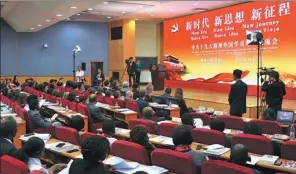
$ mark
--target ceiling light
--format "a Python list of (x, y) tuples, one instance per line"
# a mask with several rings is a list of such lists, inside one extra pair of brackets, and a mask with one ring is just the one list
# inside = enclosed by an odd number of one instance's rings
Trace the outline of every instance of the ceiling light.
[(103, 4), (108, 4), (108, 2), (104, 1)]
[(199, 4), (197, 3), (192, 4), (195, 5), (195, 6)]
[(153, 17), (155, 15), (149, 15)]
[(50, 20), (46, 20), (46, 22), (50, 22)]
[(78, 14), (75, 15), (80, 16), (79, 12)]
[(40, 27), (43, 25), (39, 24), (36, 26)]
[(112, 17), (109, 16), (106, 18), (110, 19)]
[(78, 7), (73, 6), (69, 7), (72, 9), (76, 9)]
[(89, 11), (92, 11), (94, 9), (92, 8), (88, 8)]
[(58, 14), (55, 16), (60, 17), (62, 16), (62, 14)]
[(134, 19), (137, 20), (139, 19)]
[(34, 30), (36, 28), (31, 28), (29, 29)]
[(127, 12), (122, 12), (120, 13), (125, 14)]
[(140, 5), (139, 8), (144, 8), (144, 6), (142, 5)]
[(70, 18), (66, 18), (66, 20), (72, 20)]
[(172, 9), (170, 9), (170, 11), (175, 11)]

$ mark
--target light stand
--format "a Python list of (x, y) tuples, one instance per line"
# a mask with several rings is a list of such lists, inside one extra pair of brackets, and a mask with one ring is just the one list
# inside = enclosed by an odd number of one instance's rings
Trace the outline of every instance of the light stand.
[(81, 52), (81, 48), (77, 45), (76, 46), (73, 50), (73, 82), (75, 82), (75, 75), (76, 77), (75, 72), (75, 64), (76, 54), (79, 52)]

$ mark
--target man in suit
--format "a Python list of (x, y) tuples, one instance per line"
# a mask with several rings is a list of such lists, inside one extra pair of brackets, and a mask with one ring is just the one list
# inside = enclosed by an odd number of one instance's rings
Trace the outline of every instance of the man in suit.
[(233, 71), (233, 76), (235, 81), (236, 81), (231, 87), (231, 91), (230, 91), (228, 100), (230, 105), (230, 115), (242, 117), (242, 114), (246, 113), (246, 97), (248, 89), (247, 85), (241, 80), (242, 71), (238, 69), (237, 69)]
[(277, 111), (282, 109), (282, 106), (283, 96), (286, 95), (285, 85), (279, 78), (279, 73), (276, 71), (272, 71), (269, 76), (269, 81), (264, 82), (263, 86), (262, 87), (262, 91), (266, 92), (266, 101), (268, 105), (268, 108), (272, 108), (276, 114), (277, 112)]
[[(137, 65), (136, 64), (133, 60), (133, 57), (130, 57), (128, 62), (127, 63), (127, 71), (129, 78), (129, 84), (131, 88), (132, 84), (134, 83), (136, 83), (135, 78), (135, 74), (137, 69)], [(133, 78), (133, 83), (132, 82), (131, 78), (132, 80)]]
[(137, 102), (138, 107), (140, 112), (142, 112), (143, 108), (150, 106), (149, 105), (149, 103), (144, 100), (145, 98), (145, 91), (144, 90), (140, 90), (139, 93), (139, 97), (136, 102)]
[(13, 145), (12, 141), (16, 134), (17, 130), (17, 125), (16, 120), (12, 117), (1, 117), (0, 137), (0, 156), (8, 154), (11, 154), (11, 152), (16, 150), (15, 146)]
[(88, 110), (89, 108), (90, 115), (93, 121), (93, 122), (97, 123), (98, 122), (104, 122), (106, 120), (110, 120), (110, 119), (104, 116), (101, 110), (97, 105), (96, 107), (97, 99), (97, 95), (95, 94), (91, 94), (89, 97), (89, 103), (87, 104)]
[(154, 110), (150, 107), (149, 106), (144, 108), (143, 107), (142, 114), (142, 119), (149, 121), (153, 124), (153, 130), (155, 134), (158, 134), (158, 128), (157, 130), (158, 124), (152, 120), (152, 118), (155, 114)]

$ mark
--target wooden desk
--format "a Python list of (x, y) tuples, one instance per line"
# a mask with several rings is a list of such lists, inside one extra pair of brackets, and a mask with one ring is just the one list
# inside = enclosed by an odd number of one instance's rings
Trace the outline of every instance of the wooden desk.
[(103, 110), (104, 114), (110, 117), (113, 117), (119, 120), (121, 120), (127, 123), (128, 125), (130, 120), (137, 119), (138, 117), (138, 113), (134, 111), (130, 113), (123, 113), (118, 111), (118, 109), (115, 109), (114, 106), (110, 106), (110, 105), (97, 102), (96, 106), (100, 107)]
[(67, 118), (71, 118), (71, 116), (76, 114), (82, 116), (82, 117), (84, 121), (84, 128), (82, 130), (87, 132), (88, 130), (88, 117), (77, 112), (71, 110), (67, 110), (66, 108), (59, 106), (47, 106), (48, 108), (53, 110), (54, 111), (60, 115), (58, 116), (63, 116)]
[(168, 115), (171, 117), (176, 117), (180, 118), (180, 108), (178, 107), (170, 107), (166, 106), (168, 107), (163, 107), (156, 105), (152, 103), (149, 103), (150, 108), (151, 107), (155, 110), (162, 110), (167, 111), (171, 114)]
[(20, 149), (22, 147), (22, 143), (20, 139), (19, 139), (21, 135), (27, 134), (26, 133), (26, 123), (21, 117), (17, 117), (16, 122), (17, 120), (17, 130), (16, 135), (13, 140), (13, 143), (17, 149)]

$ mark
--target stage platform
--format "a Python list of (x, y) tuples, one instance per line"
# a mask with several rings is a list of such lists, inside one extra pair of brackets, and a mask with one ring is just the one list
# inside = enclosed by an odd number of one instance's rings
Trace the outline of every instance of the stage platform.
[[(184, 98), (188, 107), (197, 108), (200, 106), (211, 107), (215, 109), (216, 110), (224, 111), (226, 109), (229, 114), (228, 94), (224, 93), (212, 92), (213, 91), (201, 90), (197, 89), (195, 90), (191, 88), (186, 88), (182, 87), (183, 91)], [(257, 109), (256, 105), (257, 101), (255, 96), (247, 96), (247, 113), (243, 115), (243, 117), (250, 118), (256, 118)], [(296, 100), (294, 100), (284, 99), (283, 104), (283, 109), (286, 110), (293, 110), (296, 114)], [(155, 96), (156, 95), (160, 95), (164, 93), (164, 91), (154, 91)], [(171, 87), (173, 91), (172, 90), (172, 94), (173, 96), (176, 88), (178, 88)]]

